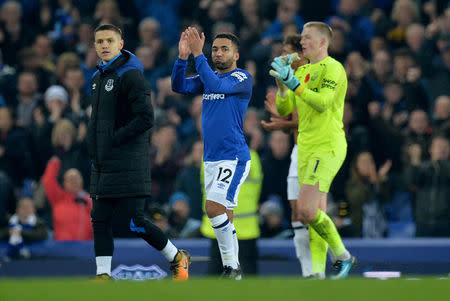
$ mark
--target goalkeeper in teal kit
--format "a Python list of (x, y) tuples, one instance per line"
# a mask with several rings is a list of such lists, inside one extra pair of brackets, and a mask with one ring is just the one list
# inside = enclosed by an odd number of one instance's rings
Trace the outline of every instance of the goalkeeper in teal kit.
[(327, 242), (333, 252), (334, 274), (331, 279), (341, 279), (346, 277), (357, 260), (346, 249), (332, 220), (321, 208), (326, 208), (327, 195), (332, 181), (345, 160), (347, 145), (342, 122), (344, 103), (347, 87), (347, 81), (345, 69), (340, 63), (328, 55), (328, 46), (332, 36), (332, 30), (327, 24), (320, 22), (310, 22), (305, 24), (301, 36), (301, 44), (304, 56), (310, 60), (310, 64), (305, 65), (296, 78), (290, 65), (291, 57), (279, 57), (274, 60), (270, 74), (274, 76), (282, 82), (279, 86), (276, 104), (279, 114), (284, 116), (291, 113), (296, 106), (298, 113), (298, 172), (300, 191), (296, 208), (296, 214), (303, 225), (308, 225), (314, 229), (324, 241), (321, 252), (326, 256)]
[[(212, 58), (217, 71), (212, 70), (202, 52), (205, 38), (204, 34), (199, 35), (195, 28), (189, 27), (181, 36), (179, 44), (179, 57), (175, 63), (172, 73), (172, 89), (176, 92), (186, 94), (203, 94), (202, 115), (202, 131), (204, 143), (205, 181), (205, 187), (206, 197), (205, 210), (209, 218), (218, 242), (224, 268), (223, 277), (240, 280), (242, 275), (238, 259), (238, 242), (233, 221), (233, 210), (237, 205), (239, 190), (248, 175), (250, 167), (250, 153), (244, 137), (243, 128), (243, 122), (246, 110), (252, 94), (253, 79), (247, 71), (237, 68), (236, 63), (239, 57), (238, 47), (240, 41), (232, 34), (226, 33), (217, 35), (214, 39), (212, 49)], [(185, 78), (187, 59), (192, 52), (198, 75), (190, 78)]]

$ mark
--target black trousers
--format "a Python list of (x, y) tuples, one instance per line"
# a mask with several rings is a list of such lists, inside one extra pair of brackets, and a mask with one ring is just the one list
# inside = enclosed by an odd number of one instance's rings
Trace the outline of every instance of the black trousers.
[(120, 218), (124, 218), (129, 221), (127, 226), (129, 231), (142, 238), (149, 244), (160, 251), (166, 246), (168, 240), (165, 234), (146, 217), (144, 212), (145, 204), (145, 198), (141, 197), (133, 197), (129, 198), (104, 198), (93, 201), (93, 209), (91, 214), (94, 236), (94, 247), (96, 256), (113, 256), (114, 246), (112, 225), (112, 221), (114, 213), (120, 214)]
[[(257, 239), (252, 239), (250, 240), (239, 240), (239, 259), (240, 265), (244, 275), (258, 275), (258, 260), (259, 254), (257, 246)], [(217, 275), (223, 273), (223, 267), (219, 247), (216, 239), (211, 239), (210, 257), (210, 261), (208, 265), (208, 275)]]

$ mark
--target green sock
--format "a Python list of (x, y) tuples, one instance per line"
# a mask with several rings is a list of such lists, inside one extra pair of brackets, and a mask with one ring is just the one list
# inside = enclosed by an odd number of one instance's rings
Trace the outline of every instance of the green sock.
[(319, 209), (313, 221), (309, 225), (326, 241), (332, 250), (335, 256), (338, 257), (346, 253), (346, 249), (336, 228), (333, 222), (330, 218), (326, 213)]
[(319, 273), (323, 274), (325, 273), (328, 244), (313, 228), (314, 227), (309, 227), (310, 249), (311, 249), (312, 271), (315, 274)]

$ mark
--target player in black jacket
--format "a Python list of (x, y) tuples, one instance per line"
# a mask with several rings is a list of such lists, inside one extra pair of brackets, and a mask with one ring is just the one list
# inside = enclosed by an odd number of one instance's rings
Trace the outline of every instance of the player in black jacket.
[(123, 48), (122, 32), (117, 26), (106, 24), (95, 28), (95, 48), (101, 60), (91, 81), (91, 91), (92, 115), (88, 127), (87, 140), (92, 166), (90, 192), (93, 199), (92, 219), (94, 234), (94, 244), (97, 268), (97, 278), (108, 279), (111, 273), (111, 261), (114, 250), (111, 218), (115, 210), (129, 218), (129, 229), (161, 252), (171, 262), (174, 280), (187, 280), (190, 261), (190, 253), (178, 249), (171, 243), (160, 229), (154, 225), (144, 215), (145, 198), (150, 195), (150, 160), (149, 149), (150, 129), (153, 124), (153, 113), (150, 96), (150, 88), (143, 75), (143, 65), (136, 56)]

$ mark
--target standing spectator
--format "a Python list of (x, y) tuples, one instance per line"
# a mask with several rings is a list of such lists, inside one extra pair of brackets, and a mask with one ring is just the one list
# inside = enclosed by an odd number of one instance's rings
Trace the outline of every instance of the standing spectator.
[(170, 195), (174, 192), (175, 179), (179, 170), (179, 160), (176, 156), (176, 150), (177, 136), (175, 127), (171, 124), (164, 124), (157, 129), (153, 135), (152, 140), (153, 152), (151, 155), (151, 177), (152, 197), (153, 201), (162, 205), (168, 203)]
[(387, 176), (392, 164), (390, 160), (386, 161), (377, 171), (371, 152), (361, 152), (355, 159), (351, 167), (351, 175), (345, 185), (345, 195), (350, 207), (350, 218), (354, 232), (354, 236), (369, 238), (383, 238), (387, 229), (387, 224), (384, 216), (383, 203), (390, 201), (390, 188)]
[(395, 48), (405, 46), (406, 38), (406, 33), (408, 26), (418, 21), (419, 17), (419, 9), (416, 3), (412, 0), (396, 0), (394, 3), (391, 14), (391, 18), (394, 23), (393, 28), (388, 31), (386, 36), (391, 45)]
[(27, 71), (19, 73), (17, 87), (18, 93), (17, 98), (18, 104), (16, 108), (17, 125), (27, 128), (29, 127), (32, 121), (32, 112), (37, 106), (42, 105), (42, 99), (40, 93), (38, 93), (38, 84), (36, 76), (34, 73)]
[(432, 140), (429, 151), (432, 159), (421, 162), (422, 150), (419, 145), (410, 145), (409, 152), (411, 159), (411, 165), (406, 173), (413, 192), (415, 192), (414, 205), (416, 228), (416, 236), (420, 237), (424, 236), (429, 237), (450, 237), (450, 208), (449, 199), (450, 191), (449, 187), (450, 179), (450, 146), (448, 138), (441, 136), (435, 136)]
[(262, 45), (268, 45), (272, 39), (279, 39), (283, 38), (282, 34), (284, 27), (292, 23), (296, 23), (298, 33), (302, 30), (304, 23), (303, 19), (298, 13), (299, 9), (299, 5), (298, 1), (294, 0), (281, 0), (278, 5), (277, 10), (277, 16), (273, 23), (269, 27), (262, 35)]
[(93, 236), (90, 220), (90, 213), (92, 209), (92, 201), (87, 192), (83, 190), (83, 180), (80, 173), (77, 169), (70, 169), (65, 172), (63, 178), (63, 183), (62, 187), (57, 181), (57, 177), (61, 167), (61, 160), (54, 156), (49, 162), (43, 176), (42, 180), (46, 195), (52, 207), (54, 236), (55, 240), (67, 241), (68, 240), (92, 240)]
[(272, 195), (276, 195), (281, 199), (283, 211), (283, 223), (290, 223), (291, 212), (290, 211), (290, 205), (287, 199), (287, 186), (286, 177), (287, 179), (290, 163), (290, 153), (291, 149), (289, 139), (290, 136), (279, 130), (277, 130), (270, 133), (268, 142), (269, 148), (266, 153), (262, 155), (261, 160), (262, 168), (262, 172), (264, 175), (260, 200), (260, 204), (264, 202)]
[(16, 57), (17, 51), (30, 43), (33, 35), (33, 28), (25, 28), (21, 22), (22, 12), (22, 5), (17, 1), (11, 1), (9, 0), (4, 2), (0, 9), (0, 35), (3, 37), (0, 40), (0, 48), (3, 50), (4, 60), (8, 65), (15, 66), (17, 62)]
[(27, 156), (28, 150), (26, 132), (22, 129), (14, 125), (14, 121), (11, 110), (6, 107), (0, 107), (0, 171), (4, 171), (12, 180), (15, 186), (21, 186), (24, 179), (28, 175), (27, 164)]
[(450, 96), (446, 95), (443, 95), (438, 97), (435, 101), (434, 109), (433, 110), (433, 116), (432, 127), (434, 131), (438, 132), (441, 127), (450, 120)]
[[(15, 259), (17, 258), (28, 259), (32, 256), (29, 247), (31, 243), (44, 240), (48, 235), (45, 224), (35, 215), (35, 207), (32, 199), (28, 198), (23, 198), (18, 201), (16, 213), (9, 219), (8, 228), (5, 230), (9, 232), (9, 237), (6, 260)], [(1, 232), (5, 229), (0, 229)], [(0, 236), (3, 236), (0, 232)]]
[(191, 147), (190, 153), (186, 156), (185, 161), (185, 167), (177, 174), (175, 190), (184, 193), (189, 197), (190, 201), (190, 217), (195, 218), (193, 219), (201, 220), (202, 216), (202, 189), (200, 179), (200, 170), (203, 163), (202, 159), (203, 155), (203, 142), (200, 140), (196, 140)]

